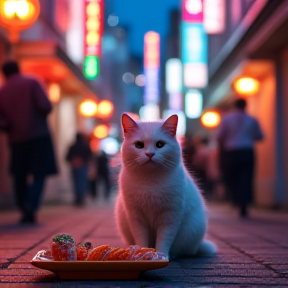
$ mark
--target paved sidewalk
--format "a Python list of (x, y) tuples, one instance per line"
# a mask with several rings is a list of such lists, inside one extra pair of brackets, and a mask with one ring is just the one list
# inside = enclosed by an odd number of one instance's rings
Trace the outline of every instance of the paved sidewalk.
[(88, 240), (92, 242), (94, 246), (105, 244), (117, 246), (123, 246), (116, 232), (113, 215), (113, 201), (109, 204), (90, 204), (83, 208), (76, 208), (69, 206), (43, 207), (39, 214), (39, 223), (35, 226), (21, 226), (17, 224), (19, 216), (17, 212), (0, 212), (0, 287), (85, 287), (215, 287), (288, 287), (288, 213), (256, 210), (252, 210), (250, 218), (246, 219), (239, 219), (237, 213), (228, 206), (217, 204), (210, 205), (209, 238), (217, 244), (219, 249), (218, 256), (211, 258), (202, 258), (182, 259), (171, 261), (168, 267), (143, 273), (138, 280), (132, 281), (61, 281), (51, 272), (35, 268), (29, 263), (37, 251), (48, 248), (54, 235), (62, 233), (70, 233), (77, 242)]

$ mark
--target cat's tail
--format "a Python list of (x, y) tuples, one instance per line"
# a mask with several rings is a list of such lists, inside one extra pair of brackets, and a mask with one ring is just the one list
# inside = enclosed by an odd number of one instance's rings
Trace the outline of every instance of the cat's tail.
[(217, 253), (217, 249), (216, 245), (212, 242), (207, 240), (203, 240), (205, 241), (202, 241), (198, 249), (197, 254), (197, 255), (202, 256), (212, 256), (216, 254)]

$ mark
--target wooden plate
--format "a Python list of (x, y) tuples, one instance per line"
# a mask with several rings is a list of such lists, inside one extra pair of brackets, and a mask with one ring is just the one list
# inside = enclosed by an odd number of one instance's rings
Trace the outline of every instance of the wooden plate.
[(152, 261), (153, 260), (135, 261), (43, 261), (33, 258), (31, 264), (36, 267), (54, 272), (60, 279), (71, 280), (99, 280), (120, 279), (124, 280), (133, 279), (137, 279), (140, 274), (145, 271), (150, 270), (162, 268), (168, 266), (169, 262), (168, 260)]

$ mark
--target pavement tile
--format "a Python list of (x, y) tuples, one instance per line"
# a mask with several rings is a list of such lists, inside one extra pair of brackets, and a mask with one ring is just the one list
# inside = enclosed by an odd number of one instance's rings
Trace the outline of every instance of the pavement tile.
[(55, 274), (52, 274), (48, 275), (36, 275), (30, 276), (32, 275), (26, 276), (10, 276), (8, 275), (4, 276), (0, 276), (0, 283), (2, 285), (1, 283), (21, 283), (45, 282), (53, 282), (57, 281), (57, 278)]
[(0, 249), (0, 259), (8, 259), (17, 257), (24, 251), (21, 249)]
[(17, 264), (13, 263), (14, 264), (11, 264), (6, 268), (11, 269), (16, 269), (14, 268), (21, 269), (35, 269), (35, 266), (31, 265), (33, 264), (27, 263), (21, 263)]
[[(204, 284), (208, 285), (213, 284), (221, 285), (228, 284), (237, 284), (242, 286), (239, 287), (246, 287), (242, 285), (266, 285), (266, 287), (274, 287), (274, 285), (287, 285), (287, 279), (280, 277), (282, 278), (274, 278), (268, 277), (270, 278), (258, 277), (222, 277), (218, 276), (218, 277), (211, 276), (211, 277), (207, 276), (205, 277), (185, 276), (185, 281), (200, 284)], [(227, 286), (223, 286), (221, 287), (225, 287)]]
[(232, 269), (228, 268), (224, 269), (215, 268), (214, 270), (213, 268), (202, 270), (204, 269), (183, 269), (186, 275), (191, 275), (200, 277), (205, 276), (230, 276), (237, 277), (241, 276), (246, 277), (278, 277), (279, 275), (275, 272), (271, 270), (266, 269), (265, 270), (263, 266), (263, 269)]
[(10, 276), (29, 276), (46, 275), (51, 275), (55, 273), (41, 269), (38, 269), (34, 267), (34, 269), (22, 269), (24, 268), (16, 269), (10, 269), (0, 270), (0, 276), (5, 276), (3, 275)]
[(5, 213), (4, 219), (0, 211), (0, 250), (5, 258), (0, 258), (0, 288), (29, 287), (33, 282), (33, 287), (47, 287), (51, 288), (68, 287), (163, 287), (182, 287), (186, 288), (193, 287), (223, 287), (227, 288), (234, 287), (274, 287), (288, 287), (288, 264), (286, 254), (288, 246), (285, 240), (288, 218), (284, 216), (266, 211), (259, 211), (255, 209), (251, 211), (252, 218), (243, 221), (233, 214), (231, 209), (218, 204), (210, 207), (210, 218), (208, 238), (215, 242), (219, 251), (217, 257), (210, 257), (178, 259), (170, 262), (168, 267), (145, 272), (136, 281), (61, 281), (51, 272), (35, 268), (29, 263), (36, 253), (40, 250), (49, 248), (54, 236), (61, 233), (67, 233), (72, 235), (76, 242), (81, 242), (88, 240), (95, 246), (106, 244), (119, 247), (125, 247), (116, 230), (113, 213), (113, 203), (104, 207), (89, 205), (83, 209), (76, 209), (70, 206), (50, 207), (43, 207), (40, 212), (40, 223), (34, 227), (22, 227), (12, 222), (19, 219), (15, 212)]

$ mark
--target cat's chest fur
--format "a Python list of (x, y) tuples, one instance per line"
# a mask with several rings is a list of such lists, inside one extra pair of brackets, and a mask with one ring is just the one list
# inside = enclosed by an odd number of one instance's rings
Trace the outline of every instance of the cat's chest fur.
[(121, 178), (121, 192), (127, 207), (128, 205), (130, 209), (140, 210), (144, 214), (154, 216), (163, 213), (173, 213), (175, 206), (179, 208), (183, 207), (185, 198), (185, 182), (183, 173), (175, 173), (163, 176), (157, 175), (157, 173), (148, 175), (138, 175), (133, 177), (128, 171), (122, 171)]

